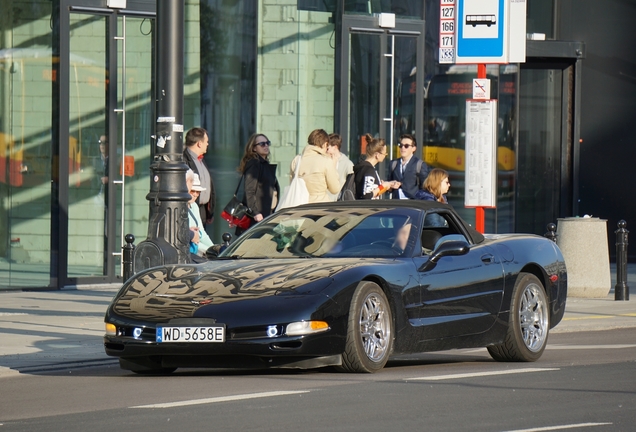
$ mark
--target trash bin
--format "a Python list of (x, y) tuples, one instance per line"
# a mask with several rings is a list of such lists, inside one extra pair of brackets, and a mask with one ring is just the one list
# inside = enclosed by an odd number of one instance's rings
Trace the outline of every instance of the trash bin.
[(568, 272), (568, 297), (606, 298), (611, 288), (611, 280), (609, 260), (609, 250), (607, 232), (607, 220), (591, 217), (569, 217), (567, 218), (559, 218), (557, 222), (557, 243), (563, 254)]

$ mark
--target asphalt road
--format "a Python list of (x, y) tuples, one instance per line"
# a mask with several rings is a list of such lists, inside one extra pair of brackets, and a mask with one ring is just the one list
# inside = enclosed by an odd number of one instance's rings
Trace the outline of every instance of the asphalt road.
[(176, 431), (187, 430), (226, 431), (325, 431), (395, 431), (410, 430), (445, 431), (537, 431), (541, 430), (630, 431), (636, 429), (636, 330), (616, 329), (608, 331), (552, 334), (546, 352), (537, 363), (498, 363), (491, 360), (485, 349), (462, 350), (399, 358), (379, 373), (370, 375), (339, 374), (330, 369), (307, 371), (262, 371), (254, 372), (182, 369), (171, 375), (162, 377), (139, 376), (119, 369), (115, 364), (4, 377), (0, 379), (0, 431)]

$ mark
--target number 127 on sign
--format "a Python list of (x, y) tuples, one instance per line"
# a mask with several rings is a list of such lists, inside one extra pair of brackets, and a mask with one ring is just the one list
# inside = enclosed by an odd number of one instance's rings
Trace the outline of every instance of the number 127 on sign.
[(455, 7), (453, 6), (441, 6), (440, 11), (440, 19), (451, 19), (455, 18)]

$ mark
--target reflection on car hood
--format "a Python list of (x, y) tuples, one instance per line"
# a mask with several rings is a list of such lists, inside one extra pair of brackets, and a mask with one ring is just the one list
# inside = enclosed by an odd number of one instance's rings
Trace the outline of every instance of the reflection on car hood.
[[(180, 265), (153, 268), (137, 276), (124, 286), (112, 304), (112, 309), (116, 314), (138, 320), (167, 321), (174, 318), (191, 317), (196, 309), (207, 304), (217, 304), (246, 299), (252, 299), (279, 294), (299, 292), (302, 287), (302, 294), (316, 294), (328, 285), (331, 277), (342, 270), (366, 264), (363, 260), (351, 258), (341, 259), (309, 259), (214, 262), (200, 266)], [(314, 282), (327, 279), (324, 284)]]

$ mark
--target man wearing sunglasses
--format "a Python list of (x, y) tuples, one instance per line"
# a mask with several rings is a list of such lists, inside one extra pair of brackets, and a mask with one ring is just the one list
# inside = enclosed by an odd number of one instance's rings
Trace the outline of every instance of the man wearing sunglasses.
[(410, 134), (402, 134), (398, 144), (400, 151), (400, 158), (391, 161), (390, 168), (389, 179), (397, 181), (401, 183), (401, 187), (391, 192), (392, 199), (414, 199), (416, 193), (424, 182), (428, 174), (430, 167), (415, 155), (417, 148), (416, 140), (414, 136)]

